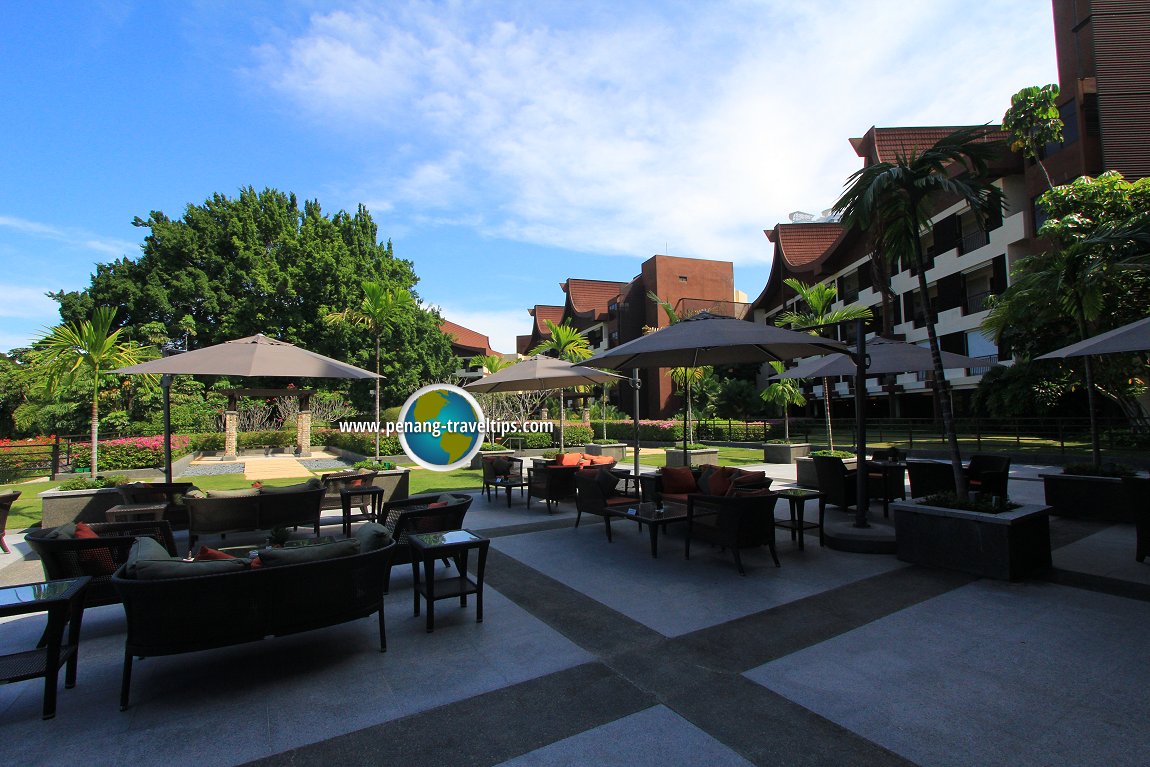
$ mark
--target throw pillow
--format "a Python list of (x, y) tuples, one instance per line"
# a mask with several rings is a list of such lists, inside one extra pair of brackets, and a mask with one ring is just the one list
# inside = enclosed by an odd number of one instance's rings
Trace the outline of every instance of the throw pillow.
[(44, 536), (47, 539), (70, 539), (75, 537), (76, 523), (66, 523), (55, 528)]
[(194, 557), (194, 561), (216, 561), (221, 560), (236, 559), (236, 557), (214, 549), (202, 545)]
[(672, 467), (663, 469), (662, 476), (662, 492), (674, 494), (693, 493), (698, 490), (695, 478), (691, 471), (690, 467)]
[(596, 474), (596, 482), (602, 492), (605, 499), (610, 498), (616, 494), (619, 479), (608, 470), (604, 468), (599, 468)]
[(73, 538), (78, 539), (92, 539), (101, 537), (86, 523), (84, 522), (76, 522)]
[(360, 553), (360, 542), (356, 539), (352, 538), (324, 544), (281, 549), (265, 549), (261, 551), (259, 557), (262, 567), (271, 567), (320, 561), (358, 554)]
[(360, 547), (360, 551), (365, 553), (383, 548), (391, 544), (393, 539), (390, 531), (382, 525), (371, 521), (360, 526), (356, 531), (355, 535)]
[(584, 456), (580, 453), (561, 453), (556, 460), (556, 465), (561, 466), (578, 466)]
[(171, 560), (172, 558), (165, 547), (153, 538), (147, 536), (143, 536), (136, 539), (131, 548), (124, 566), (124, 577), (132, 578), (137, 577), (137, 569), (139, 562), (150, 560)]
[(306, 482), (283, 486), (264, 486), (260, 489), (260, 493), (264, 495), (291, 493), (299, 492), (318, 489), (321, 485), (317, 479), (313, 479)]
[(589, 463), (593, 465), (612, 465), (616, 462), (615, 459), (609, 456), (605, 456), (601, 455), (597, 456), (591, 455), (593, 456), (588, 456)]
[(139, 580), (154, 580), (223, 574), (237, 572), (247, 569), (248, 565), (246, 560), (235, 558), (228, 560), (216, 560), (187, 562), (180, 559), (154, 560), (142, 560), (137, 563), (134, 576)]
[(250, 488), (249, 489), (229, 490), (211, 490), (207, 491), (207, 498), (238, 498), (259, 496), (260, 489)]
[[(78, 552), (78, 561), (85, 574), (95, 576), (106, 576), (114, 573), (117, 567), (111, 552), (106, 546), (88, 549), (83, 549)], [(76, 522), (73, 538), (78, 540), (85, 539), (89, 540), (96, 539), (100, 537), (86, 522)]]
[(708, 481), (707, 488), (707, 492), (711, 495), (725, 495), (728, 491), (732, 483), (730, 471), (726, 470), (726, 467), (718, 467), (711, 475)]
[(768, 479), (763, 471), (736, 470), (726, 494), (733, 495), (738, 491), (753, 487), (760, 487), (764, 485), (768, 488), (772, 480)]

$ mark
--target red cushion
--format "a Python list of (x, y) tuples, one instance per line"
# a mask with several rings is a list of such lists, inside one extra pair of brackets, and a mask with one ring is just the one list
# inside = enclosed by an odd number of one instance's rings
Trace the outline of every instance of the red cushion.
[(76, 539), (92, 539), (101, 537), (86, 523), (84, 522), (77, 522), (73, 536)]
[(669, 503), (674, 503), (686, 505), (688, 501), (688, 494), (682, 493), (677, 494), (675, 493), (667, 494), (669, 493), (662, 493), (662, 500), (664, 504)]
[(615, 463), (615, 459), (609, 456), (602, 456), (604, 455), (597, 456), (591, 455), (586, 458), (592, 465), (612, 465)]
[(721, 467), (713, 472), (709, 478), (707, 492), (711, 495), (725, 495), (732, 486), (732, 481), (733, 473), (725, 467)]
[(674, 467), (665, 469), (662, 473), (662, 494), (669, 494), (693, 493), (699, 491), (690, 467)]
[(226, 560), (235, 559), (236, 557), (214, 549), (202, 545), (195, 556), (194, 561), (203, 561)]
[(428, 504), (427, 508), (438, 508), (445, 507), (449, 504), (446, 502), (442, 502), (439, 501)]
[(563, 466), (578, 466), (583, 458), (583, 453), (561, 453), (556, 459), (556, 465)]
[(639, 501), (635, 498), (626, 496), (613, 496), (605, 499), (605, 505), (610, 506), (623, 506), (634, 505)]
[(260, 557), (258, 555), (250, 561), (250, 568), (255, 569), (263, 567)]

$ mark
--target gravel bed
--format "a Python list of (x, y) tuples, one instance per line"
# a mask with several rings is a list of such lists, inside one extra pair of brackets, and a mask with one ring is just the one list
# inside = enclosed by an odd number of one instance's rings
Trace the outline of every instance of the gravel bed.
[(302, 459), (298, 462), (309, 470), (313, 471), (317, 470), (340, 469), (350, 469), (353, 465), (352, 463), (341, 459)]
[(191, 465), (183, 472), (183, 476), (199, 476), (233, 474), (239, 473), (241, 474), (245, 472), (245, 464), (241, 462), (222, 462), (206, 464)]

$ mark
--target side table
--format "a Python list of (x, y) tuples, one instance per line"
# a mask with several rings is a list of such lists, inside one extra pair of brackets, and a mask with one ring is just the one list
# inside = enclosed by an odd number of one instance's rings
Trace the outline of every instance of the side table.
[(105, 517), (107, 522), (115, 522), (158, 521), (162, 520), (167, 509), (167, 503), (133, 503), (129, 504), (118, 504), (106, 510)]
[(808, 529), (819, 529), (820, 545), (823, 545), (823, 533), (821, 522), (808, 522), (804, 520), (804, 507), (807, 500), (820, 498), (822, 494), (818, 491), (804, 488), (784, 488), (777, 491), (779, 496), (788, 499), (790, 515), (790, 520), (776, 520), (774, 526), (790, 530), (792, 542), (797, 540), (799, 550), (804, 550), (804, 532)]
[[(429, 634), (434, 631), (434, 605), (435, 601), (459, 596), (460, 607), (466, 607), (468, 594), (476, 595), (476, 622), (481, 623), (483, 619), (483, 586), (485, 566), (490, 540), (476, 535), (466, 529), (441, 532), (412, 534), (407, 538), (412, 550), (412, 560), (414, 604), (414, 616), (420, 616), (420, 595), (425, 598), (427, 605), (426, 629)], [(458, 572), (458, 577), (436, 580), (434, 576), (435, 560), (452, 556)], [(476, 574), (473, 580), (467, 572), (468, 553), (473, 549), (478, 549)], [(420, 563), (423, 563), (424, 579), (420, 579)]]
[[(367, 497), (367, 502), (360, 501), (363, 512), (372, 521), (378, 521), (383, 505), (386, 492), (384, 488), (371, 485), (344, 488), (340, 490), (340, 494), (342, 510), (342, 527), (344, 538), (351, 536), (351, 511), (353, 498)], [(366, 511), (367, 504), (370, 503), (370, 511)]]
[[(78, 647), (84, 606), (83, 594), (90, 581), (90, 575), (76, 578), (33, 583), (0, 588), (0, 617), (47, 612), (48, 623), (41, 640), (41, 646), (29, 651), (0, 656), (0, 681), (12, 682), (38, 678), (45, 678), (42, 719), (52, 719), (55, 715), (59, 666), (66, 664), (65, 688), (73, 688), (76, 683)], [(69, 627), (67, 643), (63, 642), (65, 624)]]

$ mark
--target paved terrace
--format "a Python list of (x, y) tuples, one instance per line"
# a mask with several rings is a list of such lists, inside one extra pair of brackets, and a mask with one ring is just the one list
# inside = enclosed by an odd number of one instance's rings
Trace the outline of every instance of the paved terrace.
[[(56, 719), (40, 721), (40, 681), (0, 686), (0, 740), (9, 763), (22, 765), (323, 765), (343, 764), (606, 765), (1144, 765), (1150, 762), (1150, 732), (1145, 715), (1150, 673), (1145, 651), (1150, 630), (1150, 566), (1134, 563), (1133, 527), (1054, 520), (1055, 571), (1050, 579), (1008, 584), (907, 565), (892, 557), (821, 550), (812, 534), (802, 552), (779, 530), (779, 570), (766, 552), (745, 554), (748, 575), (738, 576), (728, 554), (697, 544), (688, 562), (673, 528), (652, 560), (646, 533), (620, 523), (610, 545), (598, 517), (575, 527), (571, 503), (549, 516), (541, 503), (485, 501), (477, 495), (466, 526), (494, 538), (488, 566), (484, 624), (449, 600), (439, 604), (434, 635), (413, 614), (409, 567), (396, 567), (386, 607), (389, 651), (377, 652), (374, 619), (233, 648), (143, 660), (135, 665), (132, 708), (122, 714), (117, 708), (123, 641), (122, 608), (94, 608), (85, 614), (77, 687), (60, 693)], [(17, 535), (13, 555), (0, 558), (0, 583), (39, 580), (40, 568)], [(34, 645), (43, 625), (39, 619), (22, 618), (0, 625), (0, 654)], [(1010, 494), (1019, 501), (1041, 500), (1040, 466), (1015, 468)], [(765, 466), (778, 480), (793, 479), (793, 467)]]

